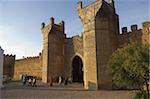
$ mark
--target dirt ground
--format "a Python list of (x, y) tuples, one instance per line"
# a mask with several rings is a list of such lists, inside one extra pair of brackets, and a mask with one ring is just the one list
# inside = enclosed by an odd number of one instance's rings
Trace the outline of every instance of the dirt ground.
[(47, 84), (44, 84), (40, 82), (37, 83), (37, 87), (26, 86), (22, 86), (22, 83), (18, 82), (10, 82), (12, 83), (5, 84), (5, 87), (1, 89), (1, 97), (0, 99), (132, 99), (135, 94), (135, 91), (119, 91), (105, 90), (93, 91), (89, 91), (85, 90), (81, 84), (73, 84), (65, 86), (66, 85), (59, 85), (55, 84), (55, 85), (51, 87)]

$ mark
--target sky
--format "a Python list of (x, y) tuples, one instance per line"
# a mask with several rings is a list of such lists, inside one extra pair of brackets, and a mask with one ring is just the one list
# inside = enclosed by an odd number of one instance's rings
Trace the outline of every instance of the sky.
[[(40, 29), (41, 25), (42, 22), (49, 23), (50, 17), (54, 17), (55, 18), (55, 22), (58, 23), (62, 20), (65, 21), (65, 32), (67, 35), (67, 37), (71, 37), (71, 36), (80, 34), (82, 31), (82, 25), (77, 13), (77, 1), (79, 0), (0, 0), (0, 46), (4, 49), (4, 53), (7, 54), (11, 54), (16, 55), (16, 58), (19, 59), (23, 57), (37, 56), (42, 50), (42, 34)], [(117, 14), (119, 15), (120, 23), (120, 28), (126, 26), (130, 29), (130, 25), (134, 24), (138, 24), (139, 28), (141, 28), (141, 23), (145, 21), (150, 21), (150, 0), (115, 0), (115, 5)], [(87, 5), (96, 0), (81, 0), (83, 1), (83, 5)]]

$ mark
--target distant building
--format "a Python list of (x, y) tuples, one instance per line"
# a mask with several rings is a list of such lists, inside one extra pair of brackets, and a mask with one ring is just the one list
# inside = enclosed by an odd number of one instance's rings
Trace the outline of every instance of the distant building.
[(3, 56), (4, 51), (0, 46), (0, 89), (3, 85), (3, 58), (4, 54)]
[(43, 82), (48, 83), (52, 77), (54, 81), (57, 81), (60, 76), (64, 78), (71, 78), (75, 82), (84, 83), (84, 88), (92, 90), (103, 89), (112, 89), (112, 80), (110, 76), (107, 71), (107, 67), (106, 66), (109, 59), (113, 52), (123, 44), (130, 42), (140, 42), (140, 43), (148, 41), (149, 43), (150, 27), (150, 22), (143, 22), (142, 29), (138, 29), (137, 25), (131, 25), (131, 31), (128, 31), (127, 27), (122, 28), (122, 33), (119, 32), (119, 16), (116, 12), (114, 4), (114, 0), (109, 0), (109, 2), (102, 0), (97, 0), (89, 5), (83, 6), (83, 2), (79, 0), (77, 9), (79, 17), (81, 20), (83, 28), (83, 33), (82, 31), (81, 36), (77, 35), (67, 39), (65, 32), (65, 24), (63, 20), (57, 25), (53, 17), (50, 18), (49, 24), (45, 25), (45, 23), (41, 23), (41, 29), (43, 36), (43, 48), (42, 52), (39, 56), (35, 57), (31, 57), (23, 59), (18, 60), (15, 62), (14, 73), (14, 77), (19, 78), (19, 74), (27, 74), (37, 76), (42, 79)]

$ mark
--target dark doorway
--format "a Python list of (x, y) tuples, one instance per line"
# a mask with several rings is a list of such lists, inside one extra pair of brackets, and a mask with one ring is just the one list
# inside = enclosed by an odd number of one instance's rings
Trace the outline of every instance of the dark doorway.
[(79, 56), (75, 56), (72, 62), (72, 76), (73, 80), (72, 78), (73, 82), (78, 82), (83, 83), (83, 64), (81, 58)]

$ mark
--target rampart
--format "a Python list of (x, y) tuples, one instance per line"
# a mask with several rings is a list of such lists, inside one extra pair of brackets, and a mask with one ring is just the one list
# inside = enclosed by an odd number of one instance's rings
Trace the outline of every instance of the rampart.
[(19, 79), (20, 77), (20, 75), (25, 74), (38, 77), (40, 80), (42, 76), (42, 59), (41, 55), (33, 57), (29, 57), (22, 59), (20, 59), (15, 61), (14, 76), (15, 79)]
[[(74, 77), (73, 70), (78, 71), (72, 67), (75, 65), (78, 66), (80, 73), (84, 72), (84, 74), (80, 75), (76, 73), (77, 79), (83, 77), (84, 85), (86, 89), (96, 90), (98, 89), (111, 89), (112, 85), (112, 80), (110, 76), (107, 72), (107, 68), (106, 66), (109, 59), (112, 54), (119, 46), (117, 46), (131, 41), (142, 42), (149, 41), (150, 31), (150, 22), (144, 22), (142, 25), (142, 29), (138, 29), (138, 25), (132, 25), (130, 31), (128, 31), (127, 27), (123, 27), (121, 35), (119, 32), (119, 17), (116, 13), (113, 0), (109, 0), (110, 2), (108, 3), (103, 0), (98, 0), (87, 6), (83, 6), (82, 1), (79, 0), (78, 5), (78, 13), (82, 23), (83, 27), (83, 32), (81, 36), (77, 35), (70, 38), (66, 38), (65, 29), (65, 25), (64, 21), (59, 22), (61, 23), (56, 24), (53, 17), (51, 17), (49, 22), (46, 26), (44, 22), (41, 25), (41, 30), (43, 37), (43, 48), (42, 55), (20, 59), (21, 60), (16, 60), (15, 64), (14, 73), (15, 71), (14, 78), (19, 78), (21, 74), (25, 74), (38, 77), (38, 78), (42, 78), (42, 82), (48, 83), (52, 78), (54, 82), (54, 80), (60, 76), (65, 77)], [(79, 56), (83, 63), (83, 69), (79, 60), (75, 63), (72, 61), (75, 56)]]
[(145, 41), (149, 42), (150, 32), (150, 22), (143, 22), (142, 25), (142, 29), (138, 29), (138, 26), (135, 24), (130, 26), (132, 27), (130, 27), (131, 29), (129, 32), (127, 27), (123, 27), (121, 33), (121, 35), (120, 33), (118, 37), (119, 43), (119, 45), (121, 45), (125, 43), (132, 42), (132, 41), (135, 42), (140, 42), (138, 43), (143, 42), (147, 42)]

